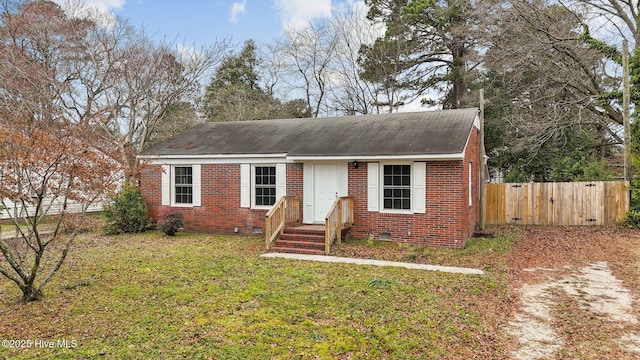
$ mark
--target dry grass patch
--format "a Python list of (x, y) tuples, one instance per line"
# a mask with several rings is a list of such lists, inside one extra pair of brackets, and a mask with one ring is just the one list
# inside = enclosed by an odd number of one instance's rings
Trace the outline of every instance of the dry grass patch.
[[(487, 271), (485, 276), (471, 276), (395, 268), (307, 262), (259, 258), (264, 251), (262, 238), (179, 233), (174, 239), (157, 233), (108, 237), (83, 233), (58, 277), (45, 290), (45, 300), (22, 307), (12, 303), (20, 294), (4, 279), (0, 279), (0, 334), (7, 339), (78, 340), (76, 349), (0, 349), (0, 358), (99, 358), (302, 359), (509, 359), (522, 347), (518, 338), (506, 330), (526, 305), (520, 298), (523, 289), (556, 281), (556, 285), (544, 289), (551, 328), (560, 345), (549, 357), (559, 359), (629, 359), (640, 356), (631, 350), (640, 340), (634, 326), (593, 310), (592, 297), (579, 286), (583, 270), (595, 263), (603, 263), (638, 304), (640, 277), (638, 246), (640, 232), (624, 229), (596, 228), (507, 227), (490, 229), (494, 237), (470, 240), (465, 250), (423, 248), (353, 239), (336, 248), (335, 255), (479, 268)], [(577, 276), (572, 292), (568, 292), (567, 276)], [(627, 311), (638, 318), (637, 305)]]
[(524, 360), (554, 358), (561, 359), (640, 359), (640, 337), (637, 330), (640, 313), (633, 304), (639, 300), (638, 282), (640, 271), (640, 258), (636, 250), (640, 244), (640, 233), (636, 230), (621, 228), (583, 227), (529, 227), (524, 230), (522, 239), (516, 243), (506, 257), (509, 267), (509, 277), (513, 295), (520, 297), (520, 306), (514, 311), (514, 318), (509, 325), (511, 357)]
[(517, 227), (492, 227), (484, 232), (485, 237), (477, 237), (468, 239), (465, 249), (453, 249), (416, 246), (406, 243), (396, 243), (385, 241), (362, 239), (349, 239), (334, 248), (332, 255), (372, 259), (450, 266), (476, 268), (488, 271), (497, 270), (504, 264), (504, 255), (511, 247), (515, 239), (519, 238), (522, 229)]
[(132, 358), (309, 359), (395, 359), (438, 358), (465, 359), (480, 355), (488, 359), (504, 352), (497, 336), (496, 321), (487, 313), (487, 304), (498, 304), (506, 293), (506, 284), (501, 276), (469, 276), (395, 268), (302, 262), (279, 259), (262, 259), (263, 242), (262, 238), (183, 234), (171, 239), (154, 232), (142, 235), (105, 237), (86, 234), (80, 238), (65, 267), (46, 290), (46, 299), (23, 307), (15, 305), (10, 301), (18, 295), (8, 282), (1, 280), (0, 333), (10, 339), (77, 340), (77, 347), (72, 349), (0, 348), (0, 357), (23, 358)]

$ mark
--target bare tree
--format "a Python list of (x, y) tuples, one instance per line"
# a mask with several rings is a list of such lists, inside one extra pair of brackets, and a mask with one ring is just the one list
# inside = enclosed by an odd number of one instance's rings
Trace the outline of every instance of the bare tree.
[[(71, 21), (63, 15), (58, 6), (50, 2), (5, 3), (0, 20), (0, 99), (2, 106), (0, 112), (0, 210), (11, 219), (12, 236), (0, 236), (0, 274), (14, 282), (22, 292), (22, 303), (40, 299), (43, 295), (43, 288), (61, 267), (76, 236), (74, 228), (68, 234), (62, 232), (62, 224), (67, 215), (70, 201), (80, 204), (83, 212), (94, 201), (107, 193), (115, 183), (118, 166), (94, 146), (94, 130), (68, 118), (61, 104), (60, 94), (71, 85), (73, 77), (71, 70), (75, 61), (83, 56), (76, 45), (92, 24), (82, 21)], [(44, 216), (48, 216), (48, 225), (44, 226)], [(60, 207), (54, 212), (48, 212), (54, 206)]]
[(310, 111), (299, 99), (283, 102), (274, 96), (274, 87), (277, 82), (277, 72), (266, 72), (268, 79), (264, 81), (259, 73), (260, 69), (270, 69), (262, 66), (263, 61), (259, 56), (259, 50), (253, 40), (247, 40), (239, 54), (230, 54), (225, 57), (220, 65), (215, 71), (206, 89), (203, 101), (203, 108), (208, 121), (233, 121), (281, 118), (306, 117), (310, 116)]
[(622, 39), (627, 39), (633, 49), (640, 44), (640, 25), (638, 22), (640, 18), (640, 4), (634, 0), (562, 0), (558, 2), (572, 12), (580, 21), (589, 26), (594, 36), (610, 45), (619, 45)]
[(72, 118), (81, 123), (92, 122), (102, 130), (98, 133), (102, 138), (102, 144), (113, 144), (117, 149), (105, 149), (106, 153), (114, 153), (114, 159), (123, 165), (130, 177), (138, 174), (138, 163), (135, 157), (145, 146), (149, 138), (166, 118), (167, 109), (183, 102), (191, 102), (200, 94), (201, 82), (206, 73), (219, 63), (229, 46), (229, 41), (219, 41), (208, 47), (197, 50), (193, 48), (185, 50), (172, 43), (157, 44), (143, 32), (132, 27), (124, 19), (117, 19), (116, 23), (109, 26), (94, 26), (79, 46), (83, 46), (85, 58), (75, 63), (77, 79), (61, 96), (64, 107)]
[(397, 105), (399, 96), (395, 89), (385, 88), (381, 83), (367, 79), (362, 76), (365, 70), (362, 66), (362, 47), (372, 45), (379, 36), (384, 33), (384, 28), (371, 23), (366, 17), (367, 10), (365, 6), (353, 4), (335, 9), (332, 18), (320, 23), (310, 23), (303, 27), (289, 29), (284, 36), (268, 47), (268, 51), (261, 56), (265, 59), (262, 78), (268, 83), (266, 87), (274, 92), (297, 95), (301, 94), (313, 112), (314, 116), (323, 116), (339, 114), (354, 115), (385, 111), (390, 107), (382, 104), (393, 103)]
[(163, 120), (157, 123), (154, 131), (150, 133), (145, 142), (146, 147), (150, 147), (179, 133), (191, 127), (196, 125), (199, 121), (196, 108), (192, 103), (185, 102), (170, 105), (165, 111)]
[(331, 106), (340, 112), (349, 115), (376, 113), (380, 113), (380, 95), (387, 94), (385, 103), (392, 103), (396, 95), (387, 93), (385, 89), (377, 84), (366, 80), (361, 76), (364, 70), (360, 63), (362, 46), (371, 46), (384, 31), (381, 27), (376, 26), (366, 19), (366, 9), (356, 6), (351, 8), (345, 8), (335, 13), (329, 24), (329, 29), (335, 34), (336, 50), (331, 63), (332, 84), (329, 95)]
[[(21, 303), (39, 300), (43, 295), (43, 288), (61, 267), (77, 234), (76, 229), (64, 234), (62, 225), (68, 214), (68, 207), (72, 201), (82, 206), (83, 211), (94, 201), (107, 193), (115, 184), (115, 165), (90, 145), (91, 141), (80, 134), (83, 130), (76, 125), (66, 124), (47, 124), (46, 114), (39, 114), (43, 117), (38, 123), (29, 128), (12, 124), (4, 126), (0, 129), (0, 204), (4, 212), (10, 215), (14, 236), (0, 237), (0, 253), (5, 261), (0, 263), (0, 273), (15, 283), (23, 293)], [(60, 207), (55, 212), (48, 211), (54, 206)]]
[[(50, 1), (3, 0), (0, 5), (0, 203), (3, 210), (12, 217), (15, 236), (0, 239), (0, 251), (4, 260), (0, 265), (0, 273), (18, 285), (23, 293), (22, 302), (36, 300), (42, 297), (42, 289), (63, 264), (75, 236), (74, 232), (63, 234), (61, 225), (67, 214), (70, 200), (79, 203), (85, 209), (93, 201), (105, 195), (122, 175), (136, 176), (140, 166), (135, 157), (152, 137), (168, 117), (170, 107), (192, 100), (200, 91), (199, 81), (224, 55), (228, 42), (222, 41), (201, 50), (180, 51), (175, 44), (156, 43), (143, 32), (114, 17), (99, 19), (96, 13), (83, 11), (79, 8), (63, 10), (60, 6)], [(52, 225), (42, 227), (44, 217), (54, 205), (61, 205)]]
[(619, 80), (615, 74), (610, 73), (613, 64), (600, 52), (587, 44), (582, 37), (583, 25), (581, 18), (564, 7), (541, 1), (515, 1), (504, 7), (505, 2), (500, 2), (500, 10), (497, 14), (497, 22), (489, 27), (491, 46), (486, 55), (486, 66), (492, 77), (496, 95), (509, 100), (511, 111), (511, 126), (517, 128), (525, 142), (520, 145), (524, 148), (539, 148), (548, 140), (557, 136), (569, 136), (578, 126), (596, 126), (601, 133), (603, 142), (621, 143), (621, 139), (612, 124), (621, 123), (622, 119), (614, 101), (603, 96), (618, 87)]
[(290, 29), (286, 32), (285, 39), (280, 42), (280, 47), (277, 52), (283, 61), (287, 73), (284, 78), (291, 92), (301, 91), (308, 106), (312, 111), (312, 116), (316, 117), (320, 114), (325, 103), (330, 79), (330, 64), (335, 53), (336, 47), (335, 34), (330, 32), (326, 23), (320, 24), (308, 23), (306, 27)]
[[(567, 160), (561, 166), (569, 164), (575, 168), (579, 163), (592, 165), (600, 159), (616, 153), (618, 144), (622, 143), (620, 126), (622, 118), (617, 94), (621, 84), (621, 73), (616, 54), (615, 43), (607, 43), (596, 38), (617, 27), (606, 24), (613, 16), (601, 16), (597, 22), (587, 16), (598, 12), (597, 8), (586, 6), (587, 1), (582, 1), (579, 8), (575, 3), (571, 6), (548, 0), (520, 1), (497, 1), (485, 3), (487, 16), (483, 17), (487, 44), (484, 67), (487, 71), (487, 97), (490, 116), (487, 120), (488, 128), (499, 129), (505, 139), (494, 151), (492, 161), (533, 176), (539, 180), (549, 179), (553, 162), (563, 158)], [(596, 30), (595, 24), (602, 26)]]

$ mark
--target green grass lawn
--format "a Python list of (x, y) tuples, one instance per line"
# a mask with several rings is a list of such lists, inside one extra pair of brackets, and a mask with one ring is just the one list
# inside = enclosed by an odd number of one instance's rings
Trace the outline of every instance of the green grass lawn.
[[(501, 257), (510, 247), (512, 237), (472, 240), (466, 250), (440, 250), (416, 248), (393, 244), (373, 244), (362, 241), (346, 242), (337, 252), (356, 253), (360, 248), (371, 257), (371, 249), (380, 248), (380, 254), (390, 254), (388, 260), (426, 259), (433, 264), (482, 267), (487, 275), (462, 275), (397, 268), (319, 263), (260, 258), (263, 248), (263, 238), (184, 234), (171, 238), (153, 232), (142, 235), (109, 237), (87, 233), (79, 238), (65, 265), (45, 290), (45, 300), (23, 306), (14, 304), (21, 294), (7, 279), (0, 279), (0, 340), (33, 340), (28, 349), (0, 348), (0, 357), (19, 358), (70, 358), (145, 359), (150, 358), (227, 359), (433, 359), (504, 358), (504, 345), (496, 334), (502, 321), (500, 307), (508, 303), (506, 267)], [(54, 349), (35, 347), (35, 341), (55, 342)], [(68, 340), (70, 348), (58, 348), (58, 340)]]

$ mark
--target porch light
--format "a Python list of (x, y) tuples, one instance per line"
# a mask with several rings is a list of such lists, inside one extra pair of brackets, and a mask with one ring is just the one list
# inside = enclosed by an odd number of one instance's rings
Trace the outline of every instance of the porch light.
[(354, 168), (358, 168), (358, 164), (357, 160), (354, 160), (353, 162), (353, 166)]

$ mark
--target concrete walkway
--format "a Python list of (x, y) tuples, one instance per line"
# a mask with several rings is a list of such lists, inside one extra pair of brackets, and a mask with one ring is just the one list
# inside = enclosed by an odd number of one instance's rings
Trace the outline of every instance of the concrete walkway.
[(408, 269), (415, 269), (453, 273), (480, 275), (484, 275), (484, 271), (478, 269), (454, 267), (434, 265), (399, 262), (365, 259), (350, 258), (342, 257), (319, 255), (291, 254), (289, 253), (267, 253), (260, 256), (267, 258), (282, 258), (296, 260), (313, 261), (333, 263), (342, 263), (362, 265), (387, 266), (404, 267)]

